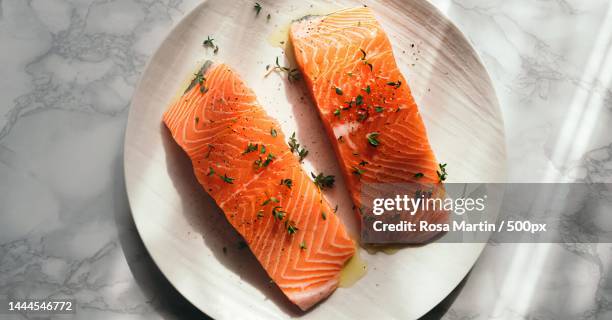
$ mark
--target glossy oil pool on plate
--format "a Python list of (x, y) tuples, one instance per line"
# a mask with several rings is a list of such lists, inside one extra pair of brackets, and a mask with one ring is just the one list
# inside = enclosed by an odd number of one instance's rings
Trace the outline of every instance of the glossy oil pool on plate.
[[(291, 58), (284, 55), (287, 31), (290, 21), (308, 14), (321, 14), (364, 4), (352, 1), (259, 1), (263, 8), (257, 16), (251, 1), (210, 0), (199, 5), (174, 28), (151, 59), (133, 98), (126, 133), (124, 164), (128, 197), (137, 229), (147, 249), (160, 269), (177, 290), (202, 311), (216, 319), (269, 319), (294, 317), (318, 319), (407, 319), (420, 317), (446, 297), (468, 272), (485, 244), (459, 244), (437, 243), (401, 249), (391, 254), (359, 252), (368, 269), (363, 277), (350, 286), (340, 288), (329, 298), (308, 312), (302, 313), (288, 301), (269, 279), (249, 250), (240, 246), (240, 239), (211, 199), (195, 180), (190, 161), (174, 142), (161, 121), (162, 114), (200, 63), (209, 59), (226, 63), (233, 67), (256, 93), (261, 104), (271, 116), (278, 119), (286, 135), (296, 132), (297, 139), (311, 151), (304, 164), (304, 170), (336, 175), (337, 180), (334, 190), (324, 192), (330, 203), (339, 205), (338, 213), (354, 237), (358, 236), (357, 223), (330, 144), (302, 82), (289, 82), (285, 74), (272, 73), (266, 76), (266, 65), (274, 65), (277, 56), (281, 65), (292, 65)], [(396, 1), (367, 1), (389, 36), (399, 65), (408, 80), (426, 125), (432, 146), (439, 160), (448, 164), (449, 182), (503, 182), (505, 175), (505, 144), (501, 114), (491, 81), (476, 53), (461, 32), (426, 0)], [(201, 45), (209, 35), (219, 47), (218, 53)]]

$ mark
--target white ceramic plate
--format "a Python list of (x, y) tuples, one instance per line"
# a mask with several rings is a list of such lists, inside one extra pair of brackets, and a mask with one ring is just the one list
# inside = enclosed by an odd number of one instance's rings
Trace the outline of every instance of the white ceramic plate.
[[(307, 313), (298, 312), (269, 281), (264, 271), (248, 249), (238, 249), (239, 239), (212, 200), (196, 182), (189, 160), (172, 140), (161, 121), (162, 114), (200, 62), (210, 59), (227, 63), (237, 70), (256, 93), (269, 114), (279, 120), (286, 135), (296, 131), (300, 142), (311, 151), (304, 166), (306, 170), (334, 174), (339, 178), (333, 191), (326, 194), (332, 204), (339, 203), (339, 214), (353, 234), (357, 234), (355, 218), (329, 142), (301, 83), (289, 83), (282, 75), (272, 74), (264, 78), (265, 67), (279, 57), (282, 64), (288, 64), (280, 45), (290, 21), (308, 14), (319, 14), (362, 4), (354, 1), (321, 2), (315, 1), (259, 1), (264, 9), (256, 17), (252, 1), (209, 0), (201, 4), (175, 27), (151, 59), (132, 101), (125, 140), (125, 172), (128, 194), (136, 226), (149, 252), (169, 281), (189, 300), (204, 312), (217, 319), (254, 318), (266, 319), (296, 317), (319, 319), (406, 319), (420, 317), (442, 300), (468, 272), (483, 248), (483, 244), (449, 244), (435, 243), (420, 247), (403, 249), (394, 254), (360, 252), (368, 265), (368, 273), (353, 286), (339, 289), (328, 299)], [(503, 180), (505, 171), (505, 144), (501, 117), (496, 97), (489, 78), (477, 55), (461, 32), (426, 0), (365, 2), (372, 8), (390, 37), (398, 62), (407, 78), (425, 121), (433, 148), (440, 161), (448, 163), (451, 182), (498, 182)], [(217, 54), (201, 45), (209, 34), (220, 48)]]

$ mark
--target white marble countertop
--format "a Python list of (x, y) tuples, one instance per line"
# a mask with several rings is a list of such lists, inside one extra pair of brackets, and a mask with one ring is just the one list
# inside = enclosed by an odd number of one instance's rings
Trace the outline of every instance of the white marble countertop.
[[(172, 26), (200, 1), (194, 0), (0, 0), (0, 168), (0, 296), (73, 296), (79, 303), (78, 319), (149, 319), (200, 318), (204, 316), (181, 297), (158, 271), (146, 253), (131, 220), (123, 183), (122, 144), (130, 97), (147, 60)], [(449, 16), (469, 38), (489, 69), (499, 97), (506, 127), (510, 182), (572, 181), (612, 182), (612, 7), (607, 0), (433, 0), (434, 4)], [(426, 317), (434, 319), (612, 319), (612, 246), (608, 244), (506, 244), (489, 245), (464, 283)]]

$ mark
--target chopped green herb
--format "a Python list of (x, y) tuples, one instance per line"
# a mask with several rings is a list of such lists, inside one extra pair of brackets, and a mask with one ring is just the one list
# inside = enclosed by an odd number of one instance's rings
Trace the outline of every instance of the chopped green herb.
[(266, 18), (268, 19), (266, 20), (270, 20), (271, 18), (271, 14), (268, 14)]
[(352, 77), (353, 75), (353, 73), (352, 72), (348, 72), (347, 75), (347, 76)]
[(260, 154), (265, 154), (266, 152), (266, 148), (262, 143), (260, 150)]
[(283, 185), (287, 186), (290, 190), (292, 186), (292, 179), (287, 178), (285, 179), (281, 179), (280, 184)]
[(260, 156), (257, 160), (254, 161), (254, 165), (258, 168), (261, 168), (269, 166), (270, 163), (274, 160), (275, 156), (271, 153), (269, 153), (264, 161)]
[(336, 116), (340, 116), (341, 112), (342, 111), (338, 108), (334, 110), (333, 114)]
[(278, 199), (274, 197), (271, 197), (267, 199), (260, 205), (265, 206), (270, 203), (272, 202), (274, 203), (278, 203), (279, 201)]
[(200, 85), (200, 89), (199, 89), (201, 93), (206, 93), (208, 90), (209, 89), (205, 87), (205, 83), (206, 79), (202, 73), (201, 69), (198, 73), (194, 74), (195, 75), (195, 79), (192, 81), (192, 85), (186, 90), (188, 90), (196, 83)]
[(302, 148), (298, 142), (297, 144), (297, 140), (295, 136), (295, 131), (290, 137), (288, 144), (292, 153), (297, 152), (298, 155), (301, 162), (308, 154), (308, 150), (303, 147)]
[(336, 139), (340, 142), (344, 141), (343, 140), (343, 136), (341, 135)]
[(343, 91), (338, 87), (336, 87), (335, 90), (336, 94), (339, 95), (343, 95)]
[(259, 210), (257, 213), (257, 219), (260, 219), (264, 217), (264, 213), (263, 210)]
[(202, 84), (203, 84), (206, 79), (203, 74), (202, 74), (200, 70), (199, 72), (195, 74), (194, 73), (195, 77), (194, 81), (201, 85)]
[(202, 45), (206, 47), (211, 47), (211, 48), (215, 46), (215, 44), (216, 43), (212, 42), (216, 40), (214, 39), (209, 36), (207, 36), (203, 43), (202, 41)]
[[(290, 82), (294, 80), (299, 80), (300, 76), (299, 70), (295, 68), (290, 68), (283, 66), (280, 65), (278, 56), (277, 58), (276, 56), (275, 65), (273, 71), (283, 72), (287, 72), (288, 79)], [(267, 65), (266, 70), (270, 69)]]
[(194, 79), (190, 82), (189, 86), (185, 89), (184, 93), (186, 93), (189, 91), (198, 84), (200, 85), (200, 92), (203, 93), (207, 92), (208, 90), (209, 89), (205, 88), (204, 84), (206, 80), (202, 72), (202, 68), (196, 73), (194, 75)]
[(364, 160), (363, 160), (359, 162), (359, 165), (364, 166), (368, 164), (368, 162)]
[(276, 137), (277, 136), (277, 132), (275, 128), (271, 128), (270, 133), (272, 137)]
[(214, 175), (215, 171), (214, 171), (213, 167), (209, 167), (209, 173), (206, 175), (210, 176)]
[(285, 216), (286, 212), (279, 210), (283, 208), (279, 206), (277, 206), (272, 209), (272, 213), (273, 217), (277, 219), (278, 220), (282, 220)]
[(357, 106), (359, 106), (363, 104), (363, 97), (362, 95), (358, 95), (355, 100), (356, 107)]
[(207, 39), (203, 41), (203, 46), (214, 47), (214, 39), (209, 36), (207, 36)]
[(324, 173), (320, 173), (317, 175), (311, 172), (311, 176), (314, 178), (314, 182), (316, 186), (320, 189), (328, 188), (332, 188), (334, 184), (336, 178), (332, 175), (325, 175)]
[(396, 89), (400, 87), (402, 82), (401, 81), (401, 80), (396, 81), (398, 82), (387, 82), (387, 85), (395, 87)]
[(301, 161), (308, 155), (309, 151), (302, 147), (303, 148), (298, 151), (299, 160)]
[(323, 221), (324, 220), (328, 219), (327, 218), (327, 217), (326, 213), (322, 211), (321, 213)]
[(301, 250), (305, 250), (307, 248), (305, 242), (306, 241), (302, 241), (300, 244), (300, 248)]
[(370, 94), (371, 92), (371, 88), (369, 84), (364, 90), (366, 93)]
[(352, 170), (353, 168), (352, 173), (359, 176), (361, 176), (364, 172), (365, 171), (357, 167), (353, 166), (352, 168)]
[(214, 48), (213, 52), (216, 54), (218, 52), (219, 48), (218, 46), (214, 44), (214, 39), (209, 36), (207, 36), (207, 39), (203, 41), (203, 46), (205, 47), (209, 47)]
[(262, 9), (262, 8), (261, 4), (260, 4), (256, 2), (254, 6), (254, 10), (256, 11), (256, 15), (260, 15), (259, 14)]
[(384, 108), (380, 106), (376, 106), (375, 109), (376, 112), (379, 113), (383, 112), (384, 110)]
[(258, 147), (258, 144), (253, 144), (249, 142), (243, 154), (247, 154), (251, 152), (257, 151)]
[(295, 136), (295, 131), (290, 137), (289, 141), (288, 142), (288, 146), (289, 146), (292, 153), (298, 150), (300, 145), (297, 142), (297, 140)]
[(367, 133), (366, 137), (370, 145), (377, 147), (380, 143), (377, 139), (379, 135), (379, 133), (377, 132), (372, 132), (368, 134)]
[(227, 174), (225, 174), (221, 177), (223, 181), (229, 184), (233, 184), (233, 180), (234, 182), (235, 178), (228, 177)]
[(298, 229), (293, 221), (289, 220), (285, 220), (285, 227), (287, 228), (288, 234), (293, 235), (291, 234), (295, 234), (298, 230)]
[(266, 167), (274, 160), (275, 156), (271, 153), (269, 153), (266, 158), (267, 159), (263, 162), (262, 166), (265, 167)]
[(447, 178), (448, 174), (446, 170), (446, 168), (447, 164), (445, 162), (444, 164), (440, 163), (439, 166), (439, 170), (437, 170), (437, 174), (440, 182), (445, 181)]
[(424, 177), (424, 174), (419, 172), (419, 173), (414, 174), (414, 178), (418, 178), (416, 179)]

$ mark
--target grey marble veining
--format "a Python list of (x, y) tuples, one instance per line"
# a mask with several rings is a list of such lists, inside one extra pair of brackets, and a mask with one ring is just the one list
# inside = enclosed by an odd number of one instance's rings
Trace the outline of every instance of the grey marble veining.
[[(75, 297), (79, 305), (78, 319), (144, 319), (167, 318), (173, 314), (202, 316), (184, 301), (162, 277), (147, 277), (159, 273), (150, 261), (130, 224), (122, 176), (122, 145), (125, 122), (131, 95), (148, 58), (174, 23), (193, 7), (198, 1), (80, 1), (46, 0), (36, 1), (0, 1), (0, 38), (4, 48), (0, 52), (0, 98), (0, 231), (0, 296)], [(130, 268), (140, 268), (139, 272), (132, 273)], [(165, 299), (168, 294), (176, 299)]]
[[(204, 317), (178, 294), (150, 261), (131, 222), (122, 177), (122, 141), (130, 98), (146, 62), (171, 27), (200, 1), (193, 0), (0, 0), (0, 213), (0, 296), (75, 297), (79, 305), (78, 319), (115, 319), (198, 318)], [(469, 38), (483, 59), (495, 84), (505, 120), (509, 159), (509, 180), (517, 182), (566, 181), (612, 182), (612, 7), (607, 0), (454, 0), (434, 0), (434, 4), (449, 16)], [(426, 318), (463, 319), (612, 319), (612, 247), (608, 244), (501, 244), (488, 246), (465, 282)]]

